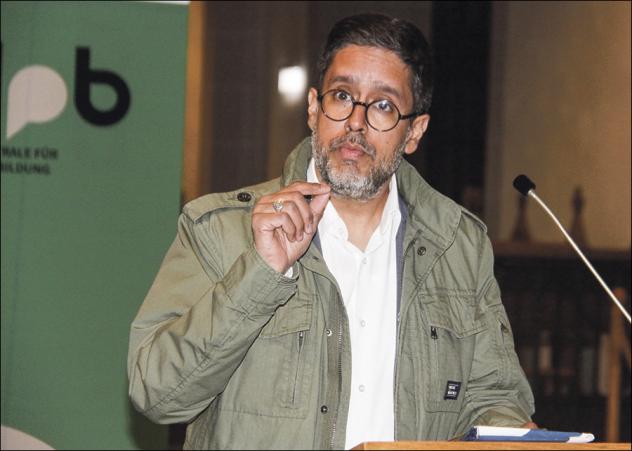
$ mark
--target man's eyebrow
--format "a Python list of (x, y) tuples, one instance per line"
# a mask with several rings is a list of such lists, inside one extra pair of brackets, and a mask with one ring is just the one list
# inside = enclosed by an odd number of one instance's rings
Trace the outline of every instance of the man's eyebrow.
[(334, 77), (330, 80), (330, 84), (339, 83), (353, 84), (357, 83), (357, 77), (342, 75), (338, 75)]
[[(375, 88), (383, 92), (391, 95), (395, 97), (399, 100), (402, 100), (403, 98), (402, 94), (395, 88), (387, 84), (380, 81), (375, 81), (371, 83)], [(351, 85), (359, 83), (357, 77), (344, 75), (337, 75), (329, 81), (330, 84), (339, 83), (345, 83)]]
[(385, 83), (378, 81), (377, 81), (372, 84), (377, 88), (377, 89), (383, 92), (391, 95), (395, 97), (399, 100), (403, 100), (403, 97), (401, 93), (395, 88)]

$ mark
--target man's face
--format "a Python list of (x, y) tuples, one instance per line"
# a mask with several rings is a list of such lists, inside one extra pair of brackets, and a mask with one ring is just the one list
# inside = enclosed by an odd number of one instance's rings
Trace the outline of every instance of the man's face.
[[(429, 119), (428, 115), (419, 116), (412, 120), (401, 120), (393, 130), (381, 132), (370, 127), (366, 122), (365, 107), (357, 105), (348, 119), (341, 121), (333, 121), (323, 114), (317, 98), (318, 92), (312, 87), (309, 92), (308, 123), (313, 132), (312, 142), (313, 154), (320, 179), (331, 186), (334, 195), (360, 200), (368, 200), (380, 193), (398, 167), (404, 153), (411, 154), (416, 150), (418, 143), (426, 129)], [(388, 100), (397, 107), (403, 116), (413, 111), (410, 70), (395, 52), (375, 47), (349, 45), (339, 50), (335, 55), (324, 77), (321, 94), (333, 89), (343, 91), (357, 101), (368, 103), (378, 100)]]

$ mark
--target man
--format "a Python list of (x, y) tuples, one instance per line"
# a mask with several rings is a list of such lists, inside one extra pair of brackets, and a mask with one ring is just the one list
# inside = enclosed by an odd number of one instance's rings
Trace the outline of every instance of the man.
[(415, 152), (428, 124), (431, 93), (430, 58), (424, 36), (410, 23), (376, 14), (345, 18), (333, 27), (320, 62), (321, 76), (318, 90), (311, 88), (308, 97), (308, 124), (314, 133), (289, 156), (281, 178), (230, 193), (207, 195), (186, 205), (180, 218), (178, 234), (131, 328), (129, 359), (130, 396), (137, 409), (158, 423), (189, 422), (185, 447), (203, 449), (347, 449), (365, 441), (452, 439), (475, 425), (532, 426), (533, 397), (515, 354), (512, 336), (493, 273), (492, 251), (482, 222), (431, 188), (401, 156)]

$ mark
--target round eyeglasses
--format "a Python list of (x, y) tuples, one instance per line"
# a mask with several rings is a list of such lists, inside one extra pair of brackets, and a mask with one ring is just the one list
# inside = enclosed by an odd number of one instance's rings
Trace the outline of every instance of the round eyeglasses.
[(400, 120), (412, 118), (422, 114), (416, 111), (403, 116), (393, 102), (385, 99), (379, 99), (368, 103), (357, 101), (346, 91), (337, 89), (333, 89), (321, 94), (319, 94), (317, 98), (320, 103), (323, 112), (325, 116), (334, 121), (343, 121), (349, 118), (353, 113), (357, 104), (365, 107), (365, 118), (368, 125), (375, 130), (381, 132), (389, 131), (395, 128), (398, 124)]

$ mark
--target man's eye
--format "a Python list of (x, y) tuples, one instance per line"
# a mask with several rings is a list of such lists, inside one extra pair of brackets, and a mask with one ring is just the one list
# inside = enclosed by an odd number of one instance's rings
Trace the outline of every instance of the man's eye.
[(380, 100), (382, 101), (379, 101), (374, 104), (377, 109), (381, 112), (388, 113), (394, 111), (394, 107), (393, 106), (389, 101), (385, 100)]
[(350, 101), (352, 99), (350, 94), (344, 91), (336, 91), (334, 94), (334, 98), (339, 101), (344, 102)]

